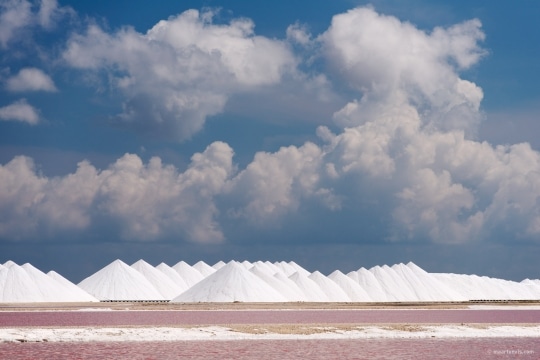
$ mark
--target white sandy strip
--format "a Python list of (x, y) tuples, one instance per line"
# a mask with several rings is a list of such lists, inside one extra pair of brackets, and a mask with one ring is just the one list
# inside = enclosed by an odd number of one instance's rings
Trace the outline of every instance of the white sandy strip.
[(483, 305), (469, 305), (468, 308), (472, 310), (540, 310), (540, 305), (493, 305), (489, 304), (485, 305), (481, 304)]
[(266, 333), (258, 334), (239, 332), (226, 327), (217, 326), (186, 328), (161, 327), (94, 328), (0, 328), (0, 342), (78, 342), (101, 341), (186, 341), (209, 340), (273, 340), (342, 339), (370, 339), (374, 338), (385, 339), (408, 338), (412, 339), (433, 338), (483, 338), (540, 337), (540, 325), (522, 326), (493, 326), (481, 327), (461, 325), (442, 325), (438, 326), (416, 326), (407, 330), (399, 330), (395, 328), (382, 326), (368, 326), (359, 328), (355, 330), (341, 330), (330, 327), (319, 327), (320, 332), (308, 335), (298, 334)]

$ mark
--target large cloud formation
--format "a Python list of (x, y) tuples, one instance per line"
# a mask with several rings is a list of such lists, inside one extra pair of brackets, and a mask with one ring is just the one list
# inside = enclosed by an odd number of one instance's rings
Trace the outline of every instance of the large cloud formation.
[(164, 166), (159, 158), (153, 158), (145, 165), (137, 155), (127, 154), (118, 160), (107, 169), (100, 171), (86, 161), (79, 163), (75, 173), (59, 178), (48, 178), (40, 175), (31, 159), (20, 155), (0, 168), (0, 178), (3, 184), (0, 190), (0, 211), (2, 218), (0, 225), (0, 236), (21, 239), (37, 236), (46, 237), (64, 231), (77, 231), (86, 229), (95, 222), (108, 223), (117, 228), (121, 238), (133, 240), (152, 240), (175, 234), (181, 238), (199, 242), (221, 242), (224, 236), (214, 218), (218, 210), (213, 203), (213, 197), (221, 192), (232, 171), (232, 149), (225, 143), (215, 142), (202, 153), (194, 154), (190, 166), (182, 173), (172, 166)]
[(202, 128), (207, 117), (222, 112), (229, 95), (263, 86), (278, 83), (284, 74), (295, 69), (296, 59), (285, 42), (254, 35), (254, 23), (248, 19), (237, 19), (223, 25), (213, 23), (214, 13), (191, 10), (159, 22), (144, 35), (129, 27), (123, 28), (110, 35), (97, 25), (90, 25), (84, 34), (72, 34), (62, 58), (70, 65), (76, 68), (108, 73), (112, 79), (112, 86), (124, 95), (123, 111), (115, 118), (119, 124), (159, 136), (168, 136), (181, 141), (189, 138)]
[[(537, 241), (540, 233), (540, 154), (525, 143), (495, 146), (475, 140), (476, 131), (483, 115), (479, 106), (484, 92), (475, 84), (460, 77), (460, 72), (477, 64), (485, 52), (478, 44), (484, 37), (479, 20), (472, 20), (446, 28), (436, 28), (428, 33), (393, 17), (380, 15), (371, 8), (357, 8), (334, 17), (330, 28), (316, 39), (297, 32), (295, 36), (307, 48), (314, 49), (328, 67), (328, 79), (347, 83), (353, 95), (342, 109), (335, 109), (333, 127), (318, 127), (320, 142), (286, 147), (274, 152), (259, 152), (243, 170), (233, 164), (233, 151), (226, 143), (214, 142), (203, 152), (194, 155), (188, 168), (183, 172), (154, 158), (145, 165), (138, 156), (127, 154), (102, 171), (83, 161), (75, 173), (55, 179), (42, 176), (28, 157), (18, 157), (0, 168), (0, 236), (7, 239), (30, 238), (49, 232), (76, 231), (107, 225), (125, 239), (146, 240), (179, 238), (197, 242), (219, 242), (227, 239), (220, 221), (263, 226), (294, 218), (305, 203), (328, 212), (358, 211), (354, 216), (375, 220), (383, 212), (392, 220), (383, 231), (386, 240), (461, 243), (510, 237), (522, 241)], [(160, 130), (174, 129), (177, 138), (186, 138), (200, 129), (206, 117), (221, 110), (230, 93), (282, 81), (283, 72), (298, 60), (283, 42), (253, 36), (250, 20), (236, 20), (227, 25), (212, 25), (211, 14), (190, 11), (161, 22), (143, 36), (128, 27), (110, 35), (96, 26), (70, 39), (63, 58), (73, 66), (86, 69), (113, 71), (114, 84), (127, 97), (121, 120)]]

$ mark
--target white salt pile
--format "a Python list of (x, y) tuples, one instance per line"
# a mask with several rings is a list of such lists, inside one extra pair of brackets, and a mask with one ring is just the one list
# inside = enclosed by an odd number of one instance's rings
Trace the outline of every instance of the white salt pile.
[(346, 275), (337, 270), (326, 276), (318, 271), (311, 273), (294, 262), (242, 261), (218, 262), (212, 266), (200, 261), (192, 266), (182, 260), (172, 267), (164, 263), (154, 267), (141, 259), (131, 266), (117, 260), (82, 281), (76, 286), (53, 271), (47, 275), (29, 264), (20, 266), (12, 261), (0, 264), (0, 302), (74, 301), (94, 301), (98, 300), (127, 301), (220, 302), (377, 302), (499, 300), (540, 300), (540, 280), (527, 279), (518, 282), (473, 275), (428, 273), (413, 263), (377, 266), (370, 269), (361, 268)]
[(347, 275), (354, 279), (356, 278), (358, 282), (366, 291), (375, 302), (379, 302), (392, 301), (388, 299), (388, 298), (386, 293), (381, 286), (380, 282), (374, 274), (368, 270), (362, 267), (356, 273)]
[[(100, 301), (88, 293), (81, 288), (53, 270), (52, 270), (47, 273), (47, 277), (48, 276), (62, 284), (73, 296), (73, 301), (82, 302), (88, 301), (89, 302), (95, 302)], [(60, 301), (68, 301), (68, 298), (65, 296), (63, 294)]]
[(348, 296), (352, 302), (369, 302), (373, 301), (367, 292), (362, 288), (358, 282), (356, 282), (351, 278), (347, 276), (340, 271), (336, 270), (327, 277), (332, 280), (341, 287), (341, 288)]
[(195, 269), (185, 262), (184, 261), (180, 261), (172, 267), (184, 280), (187, 284), (189, 288), (205, 278), (204, 277), (201, 272)]
[(188, 290), (172, 300), (175, 302), (232, 302), (236, 301), (247, 302), (284, 302), (288, 300), (268, 284), (252, 273), (242, 265), (234, 261), (231, 261), (221, 268), (196, 284)]
[(206, 277), (210, 275), (216, 271), (214, 268), (202, 261), (200, 261), (198, 262), (192, 266), (195, 270), (199, 271), (203, 276), (204, 277)]
[(20, 266), (9, 260), (0, 271), (0, 302), (75, 302), (98, 301), (96, 299), (66, 279), (60, 279), (53, 276), (49, 276), (28, 263)]
[(110, 264), (82, 281), (77, 285), (101, 301), (106, 300), (166, 300), (159, 292), (147, 279), (144, 275), (120, 260), (115, 260)]
[(223, 261), (219, 261), (211, 267), (215, 269), (216, 270), (217, 270), (226, 265), (227, 264)]
[(334, 302), (350, 302), (351, 299), (340, 286), (330, 279), (318, 271), (315, 271), (307, 277), (314, 281), (322, 290), (326, 295), (329, 301)]
[(165, 274), (141, 259), (130, 266), (141, 273), (154, 287), (161, 294), (164, 299), (170, 300), (186, 289), (178, 285)]
[(156, 268), (162, 272), (170, 278), (181, 290), (180, 292), (182, 292), (188, 289), (189, 287), (187, 283), (185, 281), (173, 268), (168, 265), (164, 263), (160, 263)]
[(308, 301), (315, 302), (326, 302), (330, 301), (328, 296), (321, 288), (317, 283), (304, 274), (299, 272), (295, 272), (288, 277), (298, 286), (305, 295)]
[(287, 300), (285, 301), (306, 301), (308, 300), (302, 291), (295, 284), (291, 282), (286, 282), (282, 280), (287, 277), (279, 278), (274, 275), (271, 275), (267, 268), (262, 267), (258, 265), (254, 265), (249, 271), (251, 272), (260, 279), (264, 281), (273, 288)]

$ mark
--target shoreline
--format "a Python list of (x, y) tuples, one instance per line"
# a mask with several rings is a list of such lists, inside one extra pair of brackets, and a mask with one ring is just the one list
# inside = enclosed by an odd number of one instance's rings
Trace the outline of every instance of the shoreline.
[[(197, 322), (174, 325), (77, 325), (55, 326), (46, 325), (4, 326), (0, 325), (0, 345), (10, 343), (67, 342), (131, 342), (189, 341), (280, 340), (331, 340), (374, 339), (443, 339), (496, 338), (540, 338), (540, 322), (479, 323), (469, 322), (444, 323), (414, 322), (356, 322), (348, 324), (329, 321), (314, 323), (259, 323), (255, 322), (235, 323), (237, 318), (229, 323), (201, 324), (199, 317)], [(105, 312), (112, 311), (121, 313), (155, 311), (165, 312), (192, 311), (281, 311), (366, 310), (466, 310), (476, 311), (489, 310), (540, 310), (540, 302), (512, 302), (502, 303), (402, 303), (398, 304), (378, 303), (194, 303), (187, 304), (169, 303), (132, 303), (128, 302), (72, 303), (34, 303), (0, 304), (0, 312), (24, 313), (61, 311), (66, 312)]]
[(314, 302), (254, 303), (236, 302), (230, 303), (186, 303), (121, 301), (115, 302), (73, 302), (57, 303), (53, 302), (43, 303), (0, 303), (0, 311), (69, 311), (86, 310), (90, 311), (111, 310), (184, 310), (305, 310), (329, 310), (382, 309), (386, 310), (397, 309), (401, 310), (408, 309), (474, 309), (489, 308), (512, 309), (522, 309), (540, 308), (540, 301), (518, 301), (478, 301), (456, 302), (388, 302), (360, 303), (348, 302), (344, 303), (336, 302)]
[(46, 328), (25, 327), (15, 328), (0, 328), (0, 344), (5, 343), (77, 342), (145, 342), (168, 341), (225, 341), (248, 340), (350, 340), (373, 339), (451, 339), (490, 338), (540, 338), (540, 324), (503, 325), (469, 324), (465, 325), (445, 324), (382, 324), (372, 325), (364, 324), (356, 326), (332, 324), (309, 324), (300, 325), (283, 324), (277, 325), (253, 324), (249, 325), (170, 327), (132, 327), (90, 327)]

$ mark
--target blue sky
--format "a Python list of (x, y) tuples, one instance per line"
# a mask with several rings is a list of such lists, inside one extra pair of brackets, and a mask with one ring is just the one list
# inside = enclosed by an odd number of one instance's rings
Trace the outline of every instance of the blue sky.
[(522, 0), (511, 4), (480, 1), (276, 1), (268, 4), (244, 1), (125, 1), (54, 1), (1, 0), (0, 7), (0, 253), (5, 261), (30, 262), (44, 270), (54, 269), (76, 281), (118, 257), (130, 263), (142, 258), (152, 263), (205, 260), (293, 260), (311, 270), (332, 271), (412, 261), (427, 270), (480, 274), (514, 279), (539, 278), (537, 260), (540, 255), (540, 144), (538, 140), (540, 105), (540, 48), (532, 41), (540, 36), (537, 2)]

